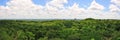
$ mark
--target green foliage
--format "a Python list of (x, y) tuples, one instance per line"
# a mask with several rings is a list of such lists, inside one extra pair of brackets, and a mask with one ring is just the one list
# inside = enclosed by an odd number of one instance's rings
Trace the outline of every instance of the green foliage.
[(98, 20), (90, 18), (83, 20), (58, 20), (42, 21), (30, 21), (14, 20), (0, 20), (0, 40), (120, 40), (120, 20)]

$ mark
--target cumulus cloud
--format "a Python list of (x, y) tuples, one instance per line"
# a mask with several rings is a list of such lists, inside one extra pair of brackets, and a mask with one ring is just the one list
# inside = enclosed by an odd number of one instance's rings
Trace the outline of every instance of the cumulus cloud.
[(120, 6), (120, 0), (111, 0), (112, 3), (118, 6)]
[(0, 19), (76, 19), (74, 18), (81, 19), (89, 18), (104, 19), (120, 19), (120, 17), (118, 11), (119, 10), (120, 10), (116, 5), (111, 5), (109, 8), (110, 10), (106, 12), (102, 11), (104, 10), (104, 6), (103, 6), (99, 4), (94, 0), (91, 4), (89, 8), (88, 6), (88, 9), (81, 8), (80, 9), (79, 4), (75, 3), (70, 7), (65, 8), (64, 5), (64, 3), (68, 3), (68, 0), (53, 0), (45, 4), (47, 5), (44, 6), (36, 5), (31, 1), (33, 0), (12, 0), (8, 2), (7, 5), (8, 6), (3, 7), (5, 6), (0, 6)]
[(111, 12), (113, 12), (120, 13), (120, 0), (111, 0), (112, 3), (109, 8)]
[(111, 18), (116, 19), (120, 19), (120, 7), (119, 9), (120, 5), (120, 0), (111, 0), (111, 3), (113, 4), (110, 4), (109, 9), (109, 13), (107, 14), (109, 14)]
[(91, 10), (103, 10), (104, 8), (105, 7), (99, 4), (94, 0), (93, 1), (88, 9)]
[[(20, 18), (20, 19), (23, 18), (24, 19), (24, 18), (26, 19), (26, 18), (36, 18), (38, 16), (35, 13), (38, 10), (41, 10), (42, 9), (42, 6), (38, 6), (33, 4), (31, 0), (12, 0), (8, 2), (6, 7), (8, 8), (0, 9), (1, 12), (2, 12), (1, 14), (6, 14), (6, 15), (4, 15), (4, 16), (3, 15), (0, 15), (0, 16), (3, 16), (3, 17), (0, 18), (5, 18), (6, 19), (6, 18), (11, 18), (14, 19), (15, 18), (15, 19), (18, 18), (18, 19)], [(5, 10), (5, 12), (2, 11), (2, 10)], [(6, 10), (7, 9), (7, 10)], [(7, 16), (8, 15), (8, 16)]]
[(53, 0), (49, 2), (46, 4), (46, 5), (47, 8), (51, 7), (55, 9), (55, 8), (58, 9), (63, 9), (64, 7), (64, 5), (62, 4), (67, 3), (67, 0)]
[(120, 12), (120, 9), (115, 5), (111, 4), (109, 8), (111, 12), (116, 12), (116, 13)]

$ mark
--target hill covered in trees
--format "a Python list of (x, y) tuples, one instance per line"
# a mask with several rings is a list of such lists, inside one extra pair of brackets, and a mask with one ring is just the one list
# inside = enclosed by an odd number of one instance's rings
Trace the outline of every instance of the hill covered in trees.
[(0, 40), (120, 40), (120, 20), (103, 20), (88, 19), (84, 20), (58, 20), (42, 21), (30, 21), (24, 20), (26, 21), (20, 20), (0, 20)]

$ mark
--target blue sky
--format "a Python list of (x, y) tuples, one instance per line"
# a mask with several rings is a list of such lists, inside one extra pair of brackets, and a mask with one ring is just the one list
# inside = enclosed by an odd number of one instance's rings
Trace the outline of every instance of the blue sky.
[(6, 3), (10, 0), (0, 0), (0, 6), (6, 6)]
[(33, 2), (34, 3), (38, 5), (46, 6), (45, 5), (45, 4), (50, 1), (52, 0), (32, 0)]
[[(71, 6), (75, 3), (79, 4), (79, 7), (83, 8), (87, 9), (86, 8), (90, 6), (90, 5), (93, 0), (68, 0), (68, 3), (65, 3), (64, 6), (66, 7)], [(101, 0), (96, 0), (96, 2), (104, 6), (105, 8), (106, 11), (111, 3), (110, 2), (110, 0), (103, 0), (105, 1)], [(46, 3), (52, 0), (32, 0), (34, 4), (39, 5), (45, 6)], [(6, 6), (6, 3), (10, 0), (0, 0), (0, 6)]]
[[(68, 3), (65, 3), (64, 7), (65, 6), (66, 7), (71, 6), (75, 3), (79, 4), (79, 7), (83, 8), (87, 9), (86, 8), (90, 6), (90, 5), (93, 0), (68, 0)], [(107, 10), (108, 9), (110, 4), (111, 4), (110, 1), (111, 0), (103, 0), (105, 1), (101, 0), (96, 0), (96, 2), (102, 5), (106, 8), (105, 10)], [(45, 6), (46, 3), (50, 1), (51, 0), (33, 0), (33, 4), (34, 2), (35, 4)]]

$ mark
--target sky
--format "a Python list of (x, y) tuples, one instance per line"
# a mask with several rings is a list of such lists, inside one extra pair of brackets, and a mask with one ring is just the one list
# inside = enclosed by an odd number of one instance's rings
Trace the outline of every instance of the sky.
[(0, 19), (84, 19), (88, 18), (101, 19), (120, 19), (120, 0), (0, 0)]

